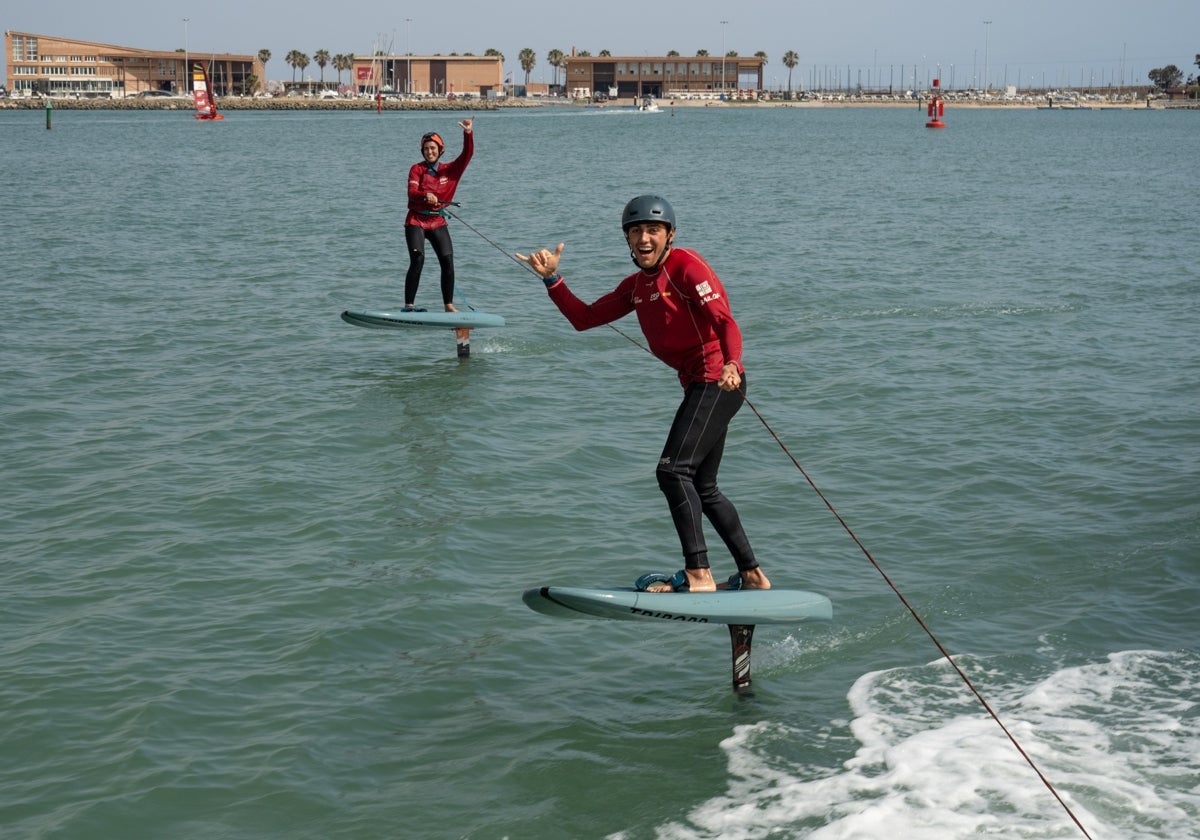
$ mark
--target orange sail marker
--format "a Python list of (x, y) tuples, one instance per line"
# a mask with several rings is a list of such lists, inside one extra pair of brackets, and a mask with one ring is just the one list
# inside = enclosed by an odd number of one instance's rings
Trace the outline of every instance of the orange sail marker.
[(196, 109), (195, 118), (202, 120), (220, 120), (224, 118), (222, 114), (218, 113), (214, 97), (212, 93), (208, 73), (202, 62), (195, 62), (192, 67), (194, 104)]

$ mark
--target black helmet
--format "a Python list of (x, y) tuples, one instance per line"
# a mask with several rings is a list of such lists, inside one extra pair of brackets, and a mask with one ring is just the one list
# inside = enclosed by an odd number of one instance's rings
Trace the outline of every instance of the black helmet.
[(673, 231), (676, 227), (675, 213), (671, 205), (666, 199), (656, 195), (643, 195), (630, 200), (626, 205), (622, 213), (622, 230), (626, 231), (635, 224), (650, 222), (659, 222), (664, 223)]

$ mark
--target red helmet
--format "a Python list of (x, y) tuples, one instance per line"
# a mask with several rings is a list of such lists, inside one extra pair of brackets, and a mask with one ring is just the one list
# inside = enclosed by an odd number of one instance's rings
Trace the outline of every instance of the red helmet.
[(422, 152), (427, 142), (432, 141), (437, 145), (439, 157), (444, 151), (445, 145), (440, 135), (435, 132), (431, 132), (423, 135), (420, 144), (420, 148)]

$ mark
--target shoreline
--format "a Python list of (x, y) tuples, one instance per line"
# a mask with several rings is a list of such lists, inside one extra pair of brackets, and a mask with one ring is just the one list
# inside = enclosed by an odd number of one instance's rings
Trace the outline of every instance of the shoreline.
[[(738, 101), (701, 100), (656, 100), (660, 110), (679, 108), (714, 108), (748, 110), (775, 108), (829, 109), (870, 108), (925, 110), (927, 100), (875, 100), (850, 98), (850, 99)], [(0, 99), (0, 110), (46, 110), (180, 111), (192, 112), (192, 101), (184, 98), (118, 99), (33, 98)], [(522, 98), (499, 101), (474, 99), (464, 100), (383, 101), (383, 111), (492, 111), (518, 108), (559, 108), (626, 109), (637, 107), (634, 100), (592, 104)], [(1200, 108), (1200, 102), (1189, 100), (1090, 101), (1082, 104), (1069, 103), (1047, 106), (1045, 101), (979, 100), (964, 99), (946, 102), (947, 109), (1058, 110), (1155, 110)], [(264, 99), (218, 98), (218, 111), (374, 111), (380, 108), (376, 101), (364, 99), (345, 99), (341, 100), (294, 98)]]

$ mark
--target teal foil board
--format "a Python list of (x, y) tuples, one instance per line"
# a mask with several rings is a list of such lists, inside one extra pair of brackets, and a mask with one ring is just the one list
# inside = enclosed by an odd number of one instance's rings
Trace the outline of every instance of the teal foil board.
[(706, 593), (648, 593), (629, 588), (588, 588), (561, 586), (546, 586), (527, 590), (522, 597), (525, 604), (535, 611), (549, 616), (569, 618), (600, 618), (620, 620), (644, 620), (737, 625), (790, 624), (832, 620), (832, 605), (828, 597), (812, 592), (783, 589), (731, 591), (723, 590)]

